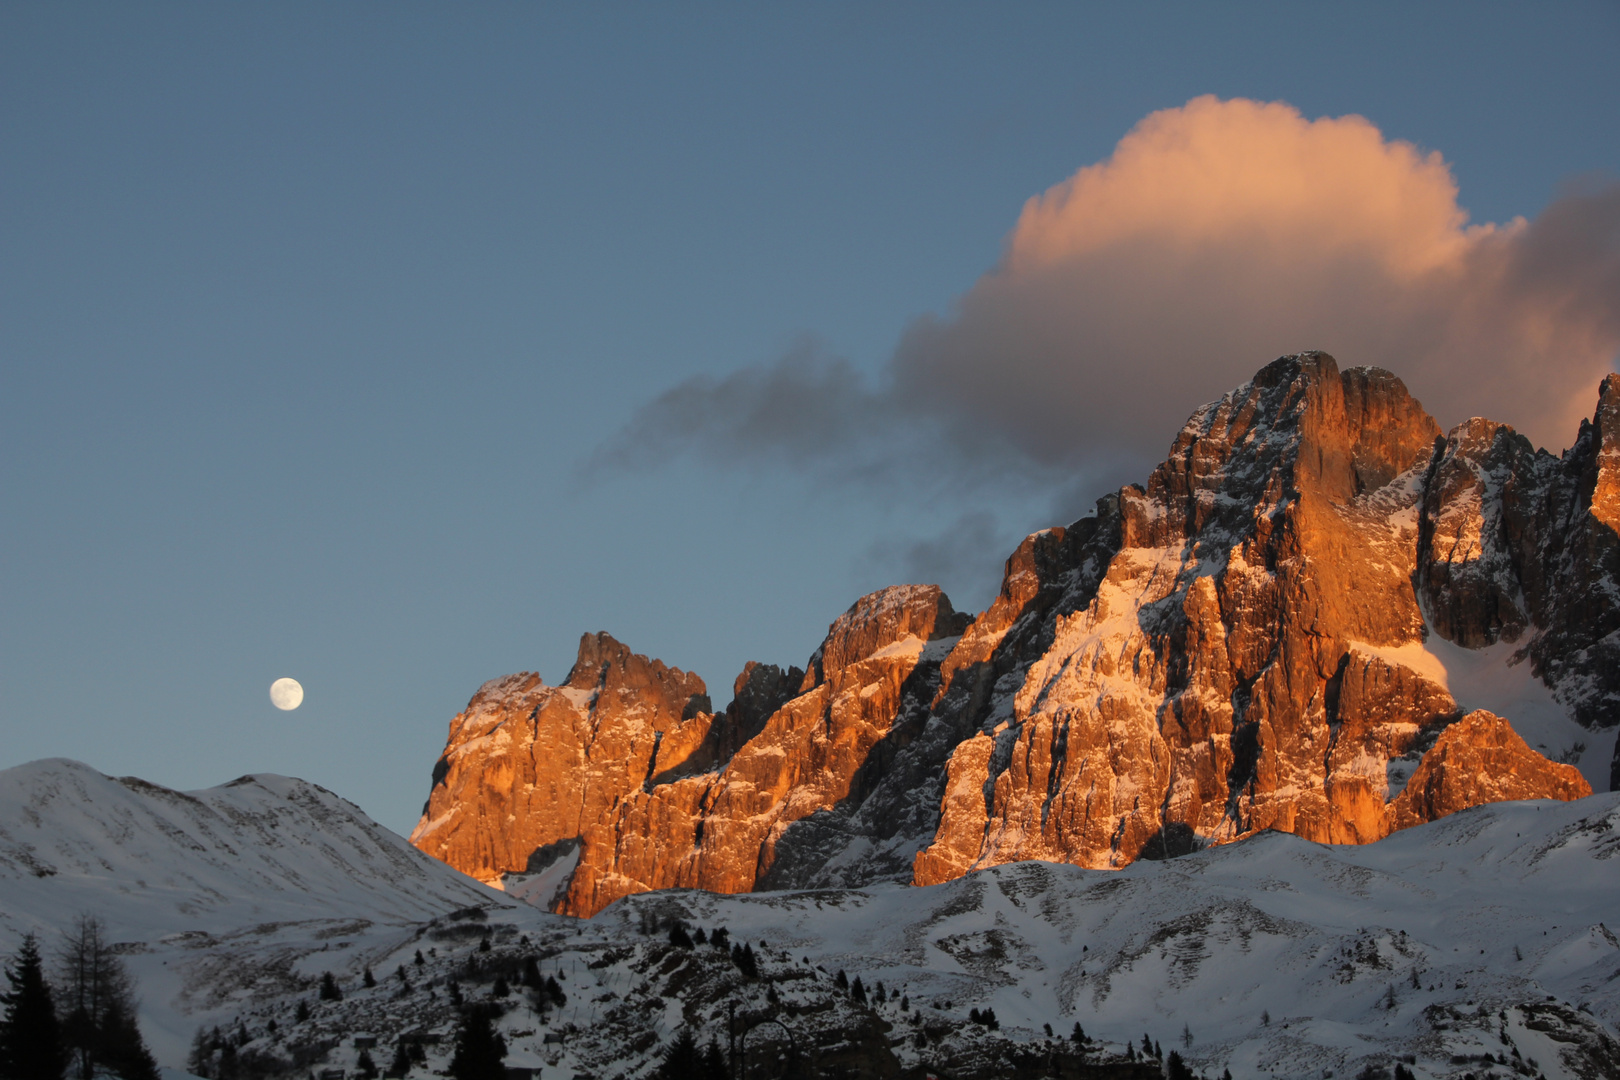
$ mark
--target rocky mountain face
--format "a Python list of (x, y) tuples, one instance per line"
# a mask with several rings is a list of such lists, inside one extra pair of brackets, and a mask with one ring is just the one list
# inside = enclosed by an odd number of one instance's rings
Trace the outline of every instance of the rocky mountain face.
[(1316, 841), (1363, 843), (1486, 801), (1590, 794), (1579, 768), (1547, 759), (1524, 739), (1530, 717), (1477, 708), (1476, 687), (1451, 678), (1435, 649), (1489, 658), (1490, 679), (1512, 675), (1551, 689), (1559, 722), (1608, 751), (1620, 706), (1620, 376), (1604, 381), (1596, 414), (1561, 458), (1536, 449), (1505, 425), (1474, 419), (1444, 435), (1396, 376), (1315, 353), (1284, 357), (1191, 417), (1148, 482), (1105, 497), (1086, 519), (1029, 536), (1008, 559), (1000, 595), (976, 620), (958, 614), (935, 586), (897, 586), (860, 599), (833, 624), (803, 673), (753, 663), (737, 678), (732, 706), (716, 714), (699, 679), (635, 654), (606, 635), (588, 635), (563, 687), (524, 673), (486, 684), (454, 722), (414, 844), (486, 882), (503, 882), (559, 912), (588, 916), (628, 893), (680, 886), (727, 892), (900, 881), (934, 884), (986, 867), (1030, 858), (1111, 869), (1277, 828)]

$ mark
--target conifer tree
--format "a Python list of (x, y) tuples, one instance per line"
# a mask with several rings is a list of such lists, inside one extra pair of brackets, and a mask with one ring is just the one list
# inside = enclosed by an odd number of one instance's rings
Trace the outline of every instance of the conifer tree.
[(110, 1000), (98, 1026), (97, 1062), (125, 1080), (159, 1080), (158, 1067), (140, 1033), (132, 1010), (124, 1000), (115, 997)]
[(657, 1073), (659, 1080), (697, 1080), (702, 1063), (702, 1058), (690, 1029), (683, 1027), (672, 1044), (665, 1053)]
[(332, 973), (324, 972), (320, 982), (318, 995), (321, 1000), (341, 1000), (342, 994)]
[(59, 1080), (68, 1063), (68, 1055), (61, 1038), (50, 988), (44, 977), (42, 964), (35, 937), (31, 933), (25, 937), (13, 965), (6, 968), (5, 973), (11, 989), (0, 996), (4, 1011), (0, 1016), (0, 1075), (17, 1080)]
[(1076, 1020), (1071, 1035), (1071, 1041), (1077, 1044), (1084, 1044), (1087, 1040), (1080, 1022)]
[(450, 1076), (455, 1080), (504, 1080), (504, 1069), (502, 1062), (506, 1054), (506, 1045), (494, 1029), (491, 1011), (486, 1008), (474, 1007), (465, 1010), (456, 1037), (454, 1053), (449, 1068)]
[(852, 1000), (861, 1004), (866, 1004), (867, 1000), (867, 995), (861, 979), (858, 975), (853, 981), (851, 985), (850, 995)]
[(704, 1080), (729, 1080), (730, 1072), (725, 1057), (720, 1049), (715, 1037), (711, 1035), (710, 1039), (703, 1052), (698, 1075)]
[(362, 982), (364, 987), (369, 988), (373, 988), (376, 984), (376, 980), (369, 966), (364, 967)]
[(1183, 1061), (1179, 1052), (1172, 1050), (1166, 1063), (1165, 1075), (1167, 1080), (1197, 1080), (1190, 1066)]
[(368, 1049), (362, 1049), (356, 1060), (356, 1070), (364, 1080), (376, 1080), (379, 1071)]
[(394, 1055), (389, 1067), (384, 1075), (392, 1080), (403, 1080), (408, 1074), (412, 1064), (405, 1040), (401, 1040), (396, 1043)]
[(193, 1076), (209, 1078), (214, 1048), (204, 1028), (198, 1027), (194, 1033), (186, 1061), (186, 1068)]

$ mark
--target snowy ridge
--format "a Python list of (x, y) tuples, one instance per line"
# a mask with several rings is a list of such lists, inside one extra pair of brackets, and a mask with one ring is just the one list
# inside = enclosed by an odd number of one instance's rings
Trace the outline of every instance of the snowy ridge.
[(155, 1054), (175, 1066), (193, 1027), (180, 1016), (196, 1004), (179, 969), (216, 962), (216, 957), (271, 948), (281, 969), (292, 971), (301, 955), (328, 950), (333, 943), (385, 936), (456, 909), (511, 902), (420, 852), (339, 796), (305, 781), (267, 774), (247, 776), (212, 789), (186, 794), (133, 778), (114, 779), (72, 760), (48, 759), (0, 771), (0, 947), (8, 956), (25, 933), (38, 932), (48, 952), (54, 932), (81, 911), (104, 917), (115, 942), (124, 942), (144, 995), (143, 1016)]

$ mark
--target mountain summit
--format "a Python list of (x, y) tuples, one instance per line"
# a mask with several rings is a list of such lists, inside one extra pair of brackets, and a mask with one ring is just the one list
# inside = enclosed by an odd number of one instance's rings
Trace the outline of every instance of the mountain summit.
[(1620, 678), (1620, 376), (1604, 380), (1596, 413), (1561, 459), (1535, 448), (1505, 425), (1473, 418), (1445, 435), (1395, 375), (1310, 353), (1282, 357), (1190, 418), (1147, 483), (1107, 495), (1085, 519), (1028, 536), (1008, 559), (1000, 595), (977, 619), (958, 614), (936, 586), (896, 586), (862, 598), (834, 622), (804, 671), (751, 663), (735, 682), (733, 704), (715, 713), (701, 679), (634, 653), (605, 634), (587, 635), (563, 687), (524, 673), (486, 683), (455, 721), (412, 843), (463, 871), (559, 912), (589, 916), (626, 894), (677, 886), (728, 892), (880, 882), (942, 883), (979, 868), (1030, 858), (1111, 869), (1275, 829), (1326, 843), (1365, 843), (1479, 803), (1526, 798), (1576, 799), (1615, 782)]

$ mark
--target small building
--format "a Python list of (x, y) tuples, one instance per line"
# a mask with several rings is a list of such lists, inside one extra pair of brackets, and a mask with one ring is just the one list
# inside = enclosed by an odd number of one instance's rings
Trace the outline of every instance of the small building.
[(543, 1045), (552, 1044), (562, 1045), (564, 1041), (564, 1035), (559, 1032), (548, 1032), (543, 1035)]
[(319, 1080), (345, 1080), (346, 1073), (344, 1069), (338, 1068), (327, 1068), (321, 1070), (318, 1076)]
[(355, 1049), (374, 1049), (377, 1045), (377, 1036), (369, 1034), (362, 1034), (354, 1036), (352, 1044)]

